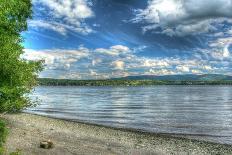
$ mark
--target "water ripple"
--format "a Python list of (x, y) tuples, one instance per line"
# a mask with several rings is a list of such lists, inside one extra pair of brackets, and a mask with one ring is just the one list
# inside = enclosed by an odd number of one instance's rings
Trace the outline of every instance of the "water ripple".
[(223, 143), (232, 144), (232, 87), (228, 86), (158, 86), (151, 87), (38, 87), (31, 96), (32, 99), (40, 98), (41, 104), (34, 108), (28, 109), (27, 112), (53, 117), (100, 124), (114, 127), (131, 128), (150, 132), (169, 133), (183, 135), (206, 140)]

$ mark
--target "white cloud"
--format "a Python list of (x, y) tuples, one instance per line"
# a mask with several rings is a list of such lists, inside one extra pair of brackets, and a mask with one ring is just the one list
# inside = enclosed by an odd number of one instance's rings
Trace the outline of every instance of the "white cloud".
[(164, 59), (160, 60), (152, 59), (145, 59), (143, 62), (143, 66), (146, 67), (168, 67), (171, 65)]
[(212, 49), (212, 52), (210, 52), (210, 55), (215, 59), (223, 60), (224, 59), (230, 58), (231, 54), (230, 53), (229, 48), (232, 43), (232, 37), (227, 37), (225, 38), (220, 38), (210, 43), (209, 45)]
[(125, 52), (129, 52), (131, 50), (127, 47), (122, 45), (114, 45), (116, 46), (112, 46), (111, 49), (111, 50), (125, 53)]
[(92, 60), (92, 66), (94, 66), (102, 62), (103, 60), (99, 58), (96, 58)]
[[(48, 10), (44, 9), (44, 11), (49, 11), (45, 13), (50, 17), (46, 20), (41, 20), (33, 22), (33, 21), (29, 23), (29, 26), (34, 27), (38, 27), (42, 28), (55, 30), (54, 27), (57, 27), (61, 29), (70, 30), (78, 33), (87, 34), (93, 32), (93, 31), (85, 22), (85, 20), (94, 16), (94, 14), (91, 8), (91, 3), (87, 0), (38, 0), (34, 0), (33, 3), (42, 5), (44, 7), (48, 8)], [(64, 33), (65, 35), (64, 30), (60, 31), (57, 30), (56, 32), (61, 32), (62, 36)], [(50, 25), (51, 27), (48, 26)]]
[(231, 29), (227, 31), (227, 34), (232, 35), (232, 29)]
[(228, 45), (224, 47), (223, 53), (223, 57), (227, 58), (230, 57), (229, 45)]
[(60, 33), (62, 35), (66, 35), (67, 31), (62, 25), (55, 23), (39, 20), (32, 20), (34, 21), (29, 21), (30, 28), (31, 27), (36, 29), (39, 28), (37, 29), (44, 28), (42, 29), (52, 30), (52, 31)]
[(195, 57), (183, 59), (175, 57), (160, 57), (152, 58), (137, 56), (133, 51), (133, 50), (125, 46), (120, 45), (116, 45), (108, 48), (94, 49), (88, 49), (84, 47), (80, 47), (76, 50), (62, 49), (42, 50), (38, 50), (26, 49), (24, 55), (21, 57), (28, 60), (45, 60), (46, 69), (42, 72), (41, 77), (65, 78), (78, 79), (100, 79), (133, 75), (160, 75), (183, 74), (189, 74), (218, 73), (225, 73), (230, 71), (231, 62), (230, 60), (226, 61), (206, 59), (202, 59), (201, 57)]
[(195, 69), (193, 69), (190, 71), (194, 74), (202, 74), (203, 72), (199, 70)]
[(201, 67), (203, 68), (202, 69), (210, 71), (211, 70), (213, 70), (212, 66), (206, 65)]
[(145, 73), (148, 75), (171, 75), (178, 74), (178, 73), (173, 71), (169, 69), (170, 70), (166, 69), (150, 69), (149, 72)]
[(176, 69), (181, 72), (190, 72), (190, 70), (188, 66), (180, 65), (181, 66), (177, 66)]
[(125, 64), (126, 63), (120, 60), (117, 60), (113, 62), (112, 65), (113, 65), (115, 69), (122, 70), (124, 70)]
[(116, 45), (111, 47), (110, 48), (110, 49), (99, 48), (95, 50), (95, 52), (109, 55), (114, 56), (121, 55), (119, 54), (124, 54), (130, 52), (130, 49), (128, 47), (121, 45)]
[(210, 47), (224, 47), (228, 45), (232, 44), (232, 37), (227, 37), (223, 38), (220, 38), (215, 41), (214, 41), (210, 43)]
[(186, 35), (204, 33), (214, 31), (216, 30), (215, 23), (221, 23), (225, 20), (231, 23), (232, 14), (231, 10), (232, 10), (232, 0), (149, 0), (147, 8), (143, 10), (137, 10), (137, 14), (133, 21), (136, 22), (146, 22), (148, 25), (144, 27), (144, 31), (153, 30), (160, 28), (162, 29), (164, 33), (171, 36), (175, 35), (182, 36)]
[(89, 52), (84, 51), (79, 49), (77, 50), (63, 50), (59, 49), (53, 50), (39, 50), (25, 49), (25, 53), (22, 56), (23, 59), (35, 61), (42, 60), (46, 61), (45, 62), (45, 69), (49, 70), (64, 69), (69, 69), (72, 65), (80, 60), (80, 59), (85, 58), (89, 56)]

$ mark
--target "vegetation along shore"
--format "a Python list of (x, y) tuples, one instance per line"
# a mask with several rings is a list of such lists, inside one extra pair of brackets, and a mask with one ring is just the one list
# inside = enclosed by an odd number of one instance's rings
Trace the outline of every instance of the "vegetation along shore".
[(39, 85), (46, 86), (143, 86), (162, 85), (232, 85), (232, 80), (213, 80), (207, 81), (209, 80), (204, 81), (186, 80), (139, 80), (123, 79), (119, 79), (99, 80), (80, 80), (60, 79), (54, 79), (43, 78), (39, 79)]

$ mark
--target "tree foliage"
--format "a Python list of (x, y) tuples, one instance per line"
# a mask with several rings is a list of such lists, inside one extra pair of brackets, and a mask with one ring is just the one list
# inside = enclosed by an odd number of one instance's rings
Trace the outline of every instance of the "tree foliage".
[(32, 10), (32, 5), (30, 0), (0, 0), (0, 112), (15, 112), (20, 110), (32, 104), (25, 94), (29, 93), (37, 83), (36, 79), (38, 74), (42, 69), (41, 62), (34, 62), (25, 60), (21, 58), (24, 49), (22, 45), (23, 39), (21, 35), (23, 31), (27, 30), (27, 19), (31, 18)]
[(43, 78), (39, 79), (39, 85), (52, 86), (143, 86), (162, 85), (232, 85), (232, 81), (228, 80), (212, 81), (189, 81), (185, 80), (185, 81), (178, 80), (174, 81), (164, 80), (127, 80), (119, 79), (115, 80), (111, 79), (107, 80), (80, 80), (60, 79), (54, 79)]

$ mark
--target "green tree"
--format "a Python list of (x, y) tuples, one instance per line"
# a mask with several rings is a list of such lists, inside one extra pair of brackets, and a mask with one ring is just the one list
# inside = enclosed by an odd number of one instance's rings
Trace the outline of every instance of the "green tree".
[(30, 106), (32, 103), (30, 100), (25, 94), (28, 94), (37, 84), (37, 78), (38, 74), (42, 69), (42, 63), (38, 62), (28, 61), (21, 58), (24, 49), (22, 45), (23, 39), (21, 35), (22, 32), (27, 30), (27, 19), (31, 18), (32, 10), (32, 5), (31, 0), (0, 0), (0, 113), (5, 112), (14, 112), (19, 111), (26, 107)]

